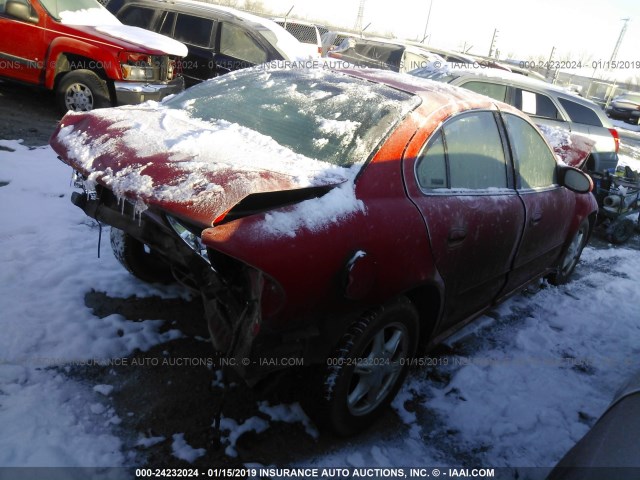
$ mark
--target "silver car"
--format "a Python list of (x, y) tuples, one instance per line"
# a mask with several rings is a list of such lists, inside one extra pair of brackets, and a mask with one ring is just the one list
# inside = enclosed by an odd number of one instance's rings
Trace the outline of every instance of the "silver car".
[(562, 128), (588, 137), (596, 142), (585, 165), (586, 171), (601, 172), (605, 170), (614, 171), (618, 163), (619, 135), (601, 108), (594, 103), (551, 84), (528, 77), (492, 68), (464, 68), (452, 69), (445, 66), (439, 69), (429, 68), (420, 69), (410, 72), (412, 75), (448, 83), (468, 89), (512, 105), (529, 115), (536, 124)]

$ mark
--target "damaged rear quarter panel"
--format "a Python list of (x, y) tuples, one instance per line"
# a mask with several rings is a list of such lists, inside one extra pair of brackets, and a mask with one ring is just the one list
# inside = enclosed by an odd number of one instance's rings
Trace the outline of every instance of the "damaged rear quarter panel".
[[(272, 329), (289, 328), (330, 312), (332, 316), (358, 311), (369, 306), (382, 304), (389, 299), (426, 282), (437, 281), (424, 224), (418, 211), (405, 194), (401, 168), (402, 152), (417, 128), (416, 121), (409, 117), (390, 137), (355, 181), (355, 196), (360, 206), (342, 217), (330, 217), (318, 228), (299, 227), (293, 232), (274, 232), (268, 228), (270, 216), (288, 213), (295, 215), (296, 205), (239, 219), (207, 229), (203, 232), (202, 239), (207, 246), (264, 272), (280, 284), (285, 294), (285, 305), (274, 318), (263, 319)], [(344, 295), (344, 284), (347, 264), (359, 250), (365, 252), (373, 264), (373, 279), (367, 279), (368, 293), (358, 300), (347, 300)], [(322, 205), (322, 198), (307, 201)]]

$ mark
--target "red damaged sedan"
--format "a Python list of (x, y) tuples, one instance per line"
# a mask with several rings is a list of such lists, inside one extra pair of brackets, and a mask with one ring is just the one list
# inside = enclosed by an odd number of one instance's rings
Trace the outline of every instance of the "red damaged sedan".
[[(161, 103), (67, 114), (50, 142), (63, 161), (73, 167), (78, 188), (72, 201), (90, 216), (111, 226), (111, 242), (116, 256), (133, 275), (150, 282), (175, 279), (202, 294), (213, 345), (250, 385), (299, 359), (311, 369), (309, 391), (315, 391), (315, 416), (339, 434), (349, 434), (363, 428), (389, 404), (400, 387), (418, 347), (429, 347), (513, 292), (541, 276), (560, 284), (569, 278), (594, 225), (597, 207), (588, 175), (557, 160), (548, 143), (528, 118), (512, 107), (462, 89), (377, 70), (337, 70), (325, 69), (250, 69), (211, 80)], [(571, 158), (586, 158), (588, 151), (573, 152)]]

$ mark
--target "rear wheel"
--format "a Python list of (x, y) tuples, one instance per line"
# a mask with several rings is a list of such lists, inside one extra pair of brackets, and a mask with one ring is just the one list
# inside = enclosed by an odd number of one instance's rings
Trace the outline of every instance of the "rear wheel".
[(64, 75), (60, 81), (56, 93), (59, 108), (64, 112), (71, 111), (88, 111), (98, 108), (103, 108), (111, 106), (109, 93), (106, 82), (95, 73), (89, 70), (74, 70)]
[(169, 283), (175, 281), (170, 268), (161, 258), (161, 257), (147, 246), (130, 235), (118, 229), (111, 227), (110, 239), (112, 249), (117, 260), (123, 265), (125, 269), (138, 278), (149, 283)]
[(351, 435), (365, 428), (388, 407), (403, 383), (408, 371), (408, 359), (416, 354), (419, 325), (418, 314), (415, 308), (408, 299), (403, 297), (398, 300), (363, 316), (354, 324), (343, 338), (333, 356), (329, 358), (320, 380), (322, 389), (319, 399), (315, 399), (314, 407), (311, 412), (320, 427), (327, 427), (335, 433), (344, 436)]
[(587, 242), (589, 231), (589, 222), (585, 219), (580, 225), (578, 229), (560, 260), (557, 271), (548, 277), (549, 282), (555, 285), (565, 284), (569, 279), (575, 268), (580, 258), (583, 249)]

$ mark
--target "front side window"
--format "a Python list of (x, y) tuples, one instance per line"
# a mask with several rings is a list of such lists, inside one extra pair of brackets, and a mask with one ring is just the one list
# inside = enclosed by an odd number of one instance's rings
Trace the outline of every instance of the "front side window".
[(465, 88), (471, 90), (475, 92), (503, 102), (505, 101), (507, 89), (506, 85), (503, 85), (485, 82), (476, 81), (472, 81), (459, 85)]
[(556, 184), (556, 174), (557, 166), (555, 158), (551, 150), (535, 128), (523, 119), (511, 114), (505, 114), (504, 118), (520, 179), (521, 188), (544, 188)]
[(424, 189), (444, 188), (477, 190), (499, 188), (507, 188), (507, 169), (503, 146), (494, 113), (485, 111), (463, 114), (444, 124), (442, 128), (427, 144), (418, 158), (416, 170), (419, 185)]
[(210, 19), (181, 14), (178, 14), (175, 26), (174, 38), (181, 42), (196, 46), (209, 47), (211, 44), (211, 39), (214, 21)]
[(225, 22), (222, 26), (220, 41), (220, 53), (249, 63), (255, 65), (263, 63), (267, 61), (267, 53), (251, 36), (247, 31), (242, 28), (232, 24)]
[(515, 107), (524, 112), (530, 115), (552, 119), (563, 119), (552, 101), (548, 96), (521, 89), (517, 88), (515, 96)]

